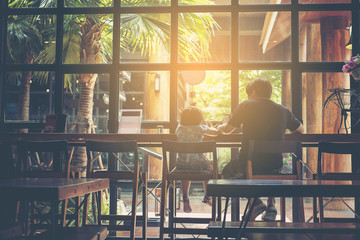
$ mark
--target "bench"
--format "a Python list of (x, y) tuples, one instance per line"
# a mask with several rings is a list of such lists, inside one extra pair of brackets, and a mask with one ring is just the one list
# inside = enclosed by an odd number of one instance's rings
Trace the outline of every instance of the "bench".
[[(262, 197), (331, 197), (335, 196), (342, 197), (360, 197), (360, 181), (353, 181), (299, 180), (258, 180), (238, 179), (224, 180), (226, 179), (217, 180), (211, 179), (208, 184), (208, 195), (220, 197), (245, 197), (249, 199)], [(240, 222), (210, 222), (208, 230), (208, 237), (237, 237), (252, 234), (259, 234), (254, 238), (248, 239), (276, 239), (276, 235), (283, 234), (283, 239), (291, 239), (291, 235), (298, 235), (298, 237), (293, 239), (302, 239), (302, 235), (316, 234), (315, 239), (333, 239), (323, 237), (326, 236), (336, 235), (337, 239), (360, 239), (360, 223), (309, 223), (251, 222), (244, 221), (241, 229)], [(218, 219), (222, 218), (219, 215)]]

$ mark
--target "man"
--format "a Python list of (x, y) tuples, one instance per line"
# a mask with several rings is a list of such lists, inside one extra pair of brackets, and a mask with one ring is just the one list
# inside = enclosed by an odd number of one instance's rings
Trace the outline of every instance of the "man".
[[(304, 129), (300, 121), (294, 117), (290, 110), (285, 107), (270, 100), (272, 92), (272, 85), (267, 79), (261, 78), (256, 78), (249, 83), (246, 88), (246, 92), (248, 96), (247, 100), (238, 105), (228, 122), (217, 127), (220, 134), (231, 134), (236, 128), (242, 129), (243, 134), (242, 139), (242, 146), (237, 160), (229, 162), (224, 168), (222, 174), (224, 178), (245, 178), (246, 174), (246, 165), (247, 161), (249, 140), (283, 140), (287, 129), (293, 132), (303, 133)], [(283, 165), (282, 155), (274, 154), (258, 154), (252, 159), (253, 171), (257, 174), (273, 174), (280, 173)], [(275, 198), (268, 198), (267, 207), (259, 198), (255, 204), (255, 215), (257, 216), (266, 211), (261, 218), (265, 221), (274, 221), (276, 217), (277, 211), (275, 207)]]

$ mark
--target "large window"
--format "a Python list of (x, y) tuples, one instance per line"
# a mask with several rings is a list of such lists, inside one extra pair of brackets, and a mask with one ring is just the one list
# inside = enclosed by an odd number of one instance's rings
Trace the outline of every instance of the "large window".
[[(93, 124), (91, 132), (117, 132), (120, 109), (142, 109), (142, 131), (158, 128), (159, 124), (174, 133), (181, 109), (192, 104), (201, 107), (209, 121), (220, 121), (234, 109), (238, 103), (245, 99), (244, 87), (249, 80), (257, 76), (269, 78), (274, 84), (274, 99), (290, 108), (299, 118), (305, 121), (308, 133), (335, 132), (337, 127), (325, 123), (326, 117), (322, 116), (323, 121), (309, 122), (309, 112), (324, 102), (328, 88), (349, 88), (356, 85), (347, 74), (341, 74), (342, 62), (358, 51), (345, 48), (352, 35), (353, 46), (357, 46), (359, 23), (358, 18), (359, 2), (355, 0), (333, 1), (242, 1), (207, 0), (175, 1), (116, 1), (103, 0), (81, 1), (64, 0), (50, 1), (19, 1), (9, 0), (2, 3), (2, 21), (6, 22), (2, 37), (2, 77), (1, 122), (10, 124), (14, 122), (43, 121), (48, 112), (66, 112), (69, 116), (69, 129), (74, 122), (84, 121)], [(309, 104), (310, 95), (320, 95), (318, 104)]]

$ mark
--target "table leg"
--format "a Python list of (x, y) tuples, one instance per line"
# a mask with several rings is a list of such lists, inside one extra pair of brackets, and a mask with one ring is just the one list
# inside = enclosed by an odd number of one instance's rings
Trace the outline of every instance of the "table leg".
[(243, 217), (240, 223), (238, 236), (237, 237), (236, 239), (238, 240), (242, 240), (241, 239), (243, 236), (244, 235), (247, 224), (250, 219), (251, 215), (255, 205), (255, 203), (258, 198), (256, 196), (251, 204), (249, 211), (248, 210), (250, 203), (252, 199), (253, 198), (249, 198), (247, 202), (247, 204), (244, 211)]
[(102, 201), (102, 191), (98, 191), (96, 195), (97, 210), (98, 214), (98, 225), (101, 225), (101, 209), (102, 205), (101, 207)]
[(51, 204), (51, 211), (50, 209), (51, 213), (51, 239), (55, 240), (57, 224), (56, 213), (57, 207), (56, 207), (58, 203), (56, 202), (58, 201), (52, 201)]
[(221, 240), (222, 240), (224, 235), (225, 230), (226, 216), (228, 207), (229, 197), (226, 197), (225, 207), (224, 211), (224, 215), (222, 225), (222, 233), (220, 238), (218, 239)]

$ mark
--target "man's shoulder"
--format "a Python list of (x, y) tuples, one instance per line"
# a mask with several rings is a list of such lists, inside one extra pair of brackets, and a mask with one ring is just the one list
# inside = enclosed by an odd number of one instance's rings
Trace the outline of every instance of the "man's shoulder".
[(270, 99), (249, 99), (244, 101), (239, 105), (273, 105), (271, 106), (287, 109), (287, 107), (279, 103), (277, 103), (273, 101)]

